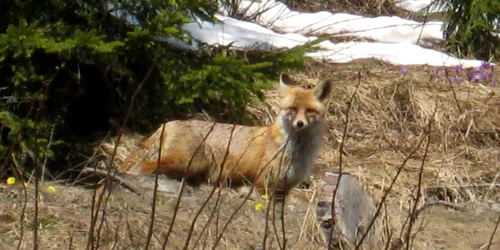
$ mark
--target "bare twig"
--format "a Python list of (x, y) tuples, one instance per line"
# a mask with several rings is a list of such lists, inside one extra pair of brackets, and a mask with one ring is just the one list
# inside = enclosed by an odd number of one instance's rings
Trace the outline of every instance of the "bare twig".
[[(134, 183), (127, 180), (120, 176), (119, 173), (114, 173), (111, 177), (113, 181), (115, 181), (125, 188), (129, 189), (132, 192), (137, 195), (142, 195), (142, 192), (139, 187), (137, 187)], [(104, 177), (108, 176), (108, 170), (101, 169), (94, 167), (85, 167), (79, 172), (82, 174), (90, 174), (94, 176), (100, 176)]]
[(361, 71), (358, 71), (358, 82), (354, 91), (348, 103), (346, 111), (344, 127), (342, 138), (340, 145), (339, 152), (340, 152), (339, 157), (339, 176), (333, 194), (332, 198), (331, 215), (331, 223), (332, 223), (328, 242), (327, 246), (329, 250), (333, 248), (332, 243), (333, 234), (336, 215), (335, 217), (335, 201), (338, 189), (341, 181), (343, 166), (343, 155), (345, 142), (347, 139), (347, 134), (349, 123), (349, 114), (355, 97), (357, 93), (361, 83)]
[[(126, 115), (122, 124), (118, 132), (117, 141), (110, 159), (109, 164), (109, 168), (107, 176), (104, 185), (105, 188), (110, 188), (112, 179), (111, 176), (111, 171), (116, 154), (119, 143), (121, 138), (123, 134), (124, 128), (129, 118), (136, 99), (138, 94), (140, 90), (151, 74), (158, 60), (165, 52), (160, 52), (154, 59), (148, 71), (143, 79), (135, 90), (131, 98)], [(91, 207), (91, 220), (87, 242), (87, 249), (91, 249), (98, 248), (100, 234), (105, 215), (106, 210), (103, 208), (103, 213), (99, 227), (97, 231), (97, 246), (94, 247), (94, 233), (95, 227), (99, 213), (99, 209), (95, 209), (95, 205), (96, 197), (100, 207), (104, 194), (108, 195), (105, 197), (103, 205), (106, 206), (108, 200), (111, 193), (111, 189), (109, 189), (109, 192), (103, 192), (97, 197), (97, 190), (94, 190), (92, 202)]]
[[(150, 220), (147, 236), (145, 250), (149, 249), (150, 244), (153, 233), (155, 215), (156, 213), (156, 202), (157, 196), (158, 182), (158, 178), (159, 174), (156, 170), (155, 176), (155, 180), (153, 192), (152, 202), (151, 217), (151, 222)], [(163, 123), (161, 132), (159, 140), (160, 140), (157, 161), (157, 168), (161, 167), (160, 166), (161, 156), (163, 144), (165, 128), (165, 123)]]
[[(255, 183), (253, 183), (248, 194), (247, 194), (242, 202), (233, 212), (230, 216), (228, 220), (223, 227), (221, 232), (217, 237), (215, 241), (214, 245), (212, 249), (215, 250), (222, 237), (224, 232), (228, 226), (229, 224), (240, 209), (241, 209), (248, 199), (253, 191), (255, 187)], [(257, 175), (255, 178), (257, 180), (264, 172), (271, 162), (275, 160), (278, 156), (284, 149), (284, 146), (278, 150), (275, 154), (266, 164)]]
[[(42, 182), (44, 181), (46, 169), (47, 161), (48, 161), (48, 157), (46, 154), (45, 156), (42, 168), (41, 178)], [(47, 146), (46, 150), (49, 151), (52, 143), (55, 129), (55, 124), (53, 124), (51, 130), (50, 137)]]
[(404, 167), (409, 160), (416, 152), (420, 147), (423, 142), (427, 137), (421, 137), (423, 138), (419, 141), (417, 145), (411, 152), (404, 160), (398, 169), (392, 181), (387, 190), (382, 197), (380, 204), (378, 206), (373, 218), (367, 228), (365, 233), (360, 240), (356, 246), (355, 249), (359, 249), (367, 236), (369, 232), (372, 228), (375, 222), (379, 215), (382, 206), (387, 198), (393, 187)]
[(446, 78), (449, 84), (453, 94), (454, 99), (456, 103), (458, 109), (461, 114), (463, 114), (463, 109), (461, 107), (457, 97), (456, 92), (451, 81), (449, 77), (449, 74), (448, 70), (445, 70), (445, 72)]
[(495, 225), (494, 229), (491, 235), (487, 246), (487, 250), (490, 250), (490, 248), (492, 244), (493, 240), (497, 230), (500, 223), (500, 213), (499, 215)]
[(233, 138), (234, 132), (236, 128), (236, 124), (233, 124), (232, 128), (231, 129), (229, 140), (226, 149), (226, 151), (221, 164), (217, 180), (209, 195), (208, 196), (205, 200), (200, 208), (195, 215), (191, 224), (188, 235), (187, 235), (184, 247), (183, 248), (184, 250), (188, 249), (189, 243), (192, 236), (193, 230), (194, 232), (194, 227), (199, 216), (208, 203), (211, 198), (215, 192), (215, 191), (221, 180), (221, 178), (226, 161), (229, 154), (230, 148)]
[(217, 124), (218, 123), (214, 122), (210, 129), (203, 139), (201, 143), (198, 146), (188, 162), (185, 172), (185, 175), (181, 183), (181, 184), (173, 213), (171, 222), (163, 243), (162, 249), (165, 249), (168, 242), (169, 237), (171, 234), (176, 219), (177, 213), (179, 209), (180, 203), (184, 189), (186, 185), (186, 182), (188, 178), (189, 170), (192, 164), (195, 157), (210, 135)]
[(438, 100), (436, 100), (436, 102), (435, 109), (431, 118), (428, 124), (427, 133), (427, 142), (419, 172), (417, 191), (416, 197), (414, 201), (413, 207), (411, 210), (409, 224), (407, 231), (406, 238), (406, 249), (409, 250), (410, 248), (410, 238), (411, 232), (413, 225), (414, 222), (417, 218), (416, 210), (421, 197), (422, 187), (423, 172), (425, 164), (425, 161), (427, 157), (430, 144), (432, 128), (432, 123), (434, 120), (438, 107)]

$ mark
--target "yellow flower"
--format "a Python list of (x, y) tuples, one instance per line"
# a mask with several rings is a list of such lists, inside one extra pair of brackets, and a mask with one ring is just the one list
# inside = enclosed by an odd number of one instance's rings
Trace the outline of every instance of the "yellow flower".
[(51, 192), (55, 192), (56, 190), (57, 189), (53, 186), (49, 186), (48, 185), (47, 190)]
[(9, 177), (6, 182), (8, 185), (12, 185), (15, 184), (16, 180), (16, 178), (14, 177)]
[(261, 202), (257, 202), (254, 207), (256, 211), (261, 211), (262, 210), (264, 206)]

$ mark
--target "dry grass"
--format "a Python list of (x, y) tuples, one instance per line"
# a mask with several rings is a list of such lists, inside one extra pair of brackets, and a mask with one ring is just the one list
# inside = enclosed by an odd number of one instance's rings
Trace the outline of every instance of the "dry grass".
[[(415, 224), (414, 234), (418, 228), (413, 249), (484, 249), (494, 228), (500, 195), (497, 181), (500, 171), (500, 88), (464, 83), (451, 85), (444, 79), (431, 79), (428, 67), (409, 67), (410, 72), (403, 77), (400, 68), (369, 60), (343, 65), (332, 65), (311, 62), (304, 73), (291, 75), (308, 86), (329, 78), (336, 82), (327, 118), (330, 135), (325, 141), (324, 151), (315, 167), (312, 184), (308, 189), (295, 189), (287, 202), (285, 217), (287, 245), (291, 249), (324, 249), (324, 240), (315, 221), (315, 185), (324, 171), (337, 169), (339, 156), (338, 148), (344, 129), (346, 104), (355, 89), (358, 70), (362, 71), (361, 84), (350, 112), (350, 123), (344, 148), (343, 170), (359, 178), (377, 203), (386, 191), (398, 168), (422, 137), (429, 121), (433, 121), (430, 145), (423, 172), (421, 205), (437, 202), (459, 210), (450, 210), (443, 207), (429, 207)], [(254, 207), (259, 197), (246, 201), (240, 192), (223, 188), (217, 191), (196, 222), (189, 249), (200, 239), (196, 249), (211, 249), (215, 239), (230, 216), (240, 204), (244, 204), (226, 230), (217, 249), (257, 249), (262, 244), (266, 225), (266, 209), (257, 212)], [(89, 225), (92, 195), (92, 190), (66, 185), (56, 185), (57, 192), (43, 192), (40, 213), (41, 223), (39, 237), (42, 249), (85, 248)], [(100, 244), (103, 249), (135, 249), (144, 247), (151, 213), (151, 196), (140, 197), (119, 189), (113, 192), (108, 203)], [(33, 189), (29, 186), (26, 216), (22, 221), (20, 215), (24, 197), (21, 188), (3, 185), (0, 189), (0, 249), (14, 249), (20, 237), (21, 222), (26, 231), (21, 249), (29, 248), (32, 243)], [(393, 243), (397, 241), (416, 195), (419, 171), (424, 155), (423, 145), (408, 162), (388, 197), (384, 211)], [(186, 194), (183, 198), (167, 249), (182, 249), (194, 216), (210, 192), (212, 187), (203, 185), (190, 195)], [(152, 247), (158, 249), (170, 224), (176, 198), (162, 194), (157, 200)], [(273, 90), (268, 90), (265, 102), (248, 108), (248, 112), (265, 124), (269, 124), (276, 113), (277, 93)], [(124, 137), (118, 152), (117, 162), (124, 158), (141, 137), (136, 135)], [(270, 222), (268, 226), (267, 243), (272, 242), (272, 249), (278, 249), (277, 239), (282, 239), (279, 220), (277, 237)], [(108, 152), (113, 143), (103, 145), (103, 153)], [(220, 190), (220, 205), (216, 206), (216, 196)], [(208, 220), (208, 228), (202, 230)], [(498, 239), (493, 246), (499, 247)]]
[[(229, 225), (217, 249), (254, 249), (263, 243), (266, 222), (266, 208), (260, 211), (255, 210), (255, 199), (245, 201), (238, 193), (225, 188), (220, 195), (220, 204), (216, 207), (216, 199), (217, 193), (202, 212), (195, 226), (189, 249), (193, 249), (198, 241), (196, 249), (212, 249), (213, 243), (234, 210), (243, 202), (243, 206)], [(51, 184), (56, 188), (55, 192), (44, 191), (40, 194), (41, 198), (40, 210), (39, 245), (40, 249), (68, 249), (71, 244), (74, 249), (85, 249), (89, 224), (93, 191), (79, 187)], [(108, 203), (106, 219), (101, 235), (100, 249), (139, 249), (144, 247), (150, 219), (151, 207), (151, 196), (140, 197), (127, 192), (114, 191)], [(314, 192), (296, 192), (288, 202), (285, 212), (287, 216), (287, 236), (288, 244), (299, 249), (318, 249), (322, 240), (314, 219), (314, 211), (307, 211), (309, 202)], [(20, 209), (23, 205), (23, 188), (1, 185), (0, 197), (0, 249), (15, 249), (20, 237)], [(210, 192), (209, 186), (203, 186), (192, 196), (187, 194), (182, 200), (175, 226), (166, 249), (183, 249), (193, 216), (200, 209), (200, 205)], [(156, 202), (157, 209), (151, 249), (160, 249), (172, 217), (176, 196), (160, 196)], [(29, 202), (27, 207), (23, 224), (26, 232), (20, 249), (28, 249), (32, 247), (33, 216), (34, 210), (33, 203)], [(268, 242), (273, 241), (273, 248), (277, 248), (273, 227), (269, 223)], [(28, 198), (32, 201), (34, 195), (33, 188), (28, 188)], [(205, 233), (201, 233), (208, 221), (208, 226)]]

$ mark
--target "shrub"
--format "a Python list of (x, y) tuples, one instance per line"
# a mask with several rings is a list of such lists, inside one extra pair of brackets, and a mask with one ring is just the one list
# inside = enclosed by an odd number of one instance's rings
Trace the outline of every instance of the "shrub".
[[(137, 131), (145, 133), (155, 128), (166, 119), (185, 118), (187, 114), (204, 110), (217, 117), (227, 120), (240, 120), (245, 106), (256, 97), (262, 96), (261, 92), (284, 68), (300, 66), (307, 46), (265, 57), (253, 57), (226, 49), (205, 53), (201, 51), (182, 51), (154, 38), (160, 36), (174, 37), (187, 42), (192, 38), (182, 29), (182, 25), (193, 20), (194, 15), (208, 21), (213, 21), (214, 7), (211, 1), (197, 0), (159, 1), (150, 0), (108, 1), (68, 1), (50, 0), (41, 2), (16, 0), (12, 1), (0, 0), (0, 96), (0, 130), (0, 159), (28, 155), (27, 162), (17, 160), (26, 170), (34, 158), (41, 160), (48, 156), (54, 165), (83, 159), (72, 160), (70, 156), (87, 154), (85, 144), (102, 139), (102, 135), (123, 122), (133, 95), (139, 87), (128, 125)], [(131, 12), (136, 18), (127, 17)], [(54, 167), (59, 171), (65, 167)]]
[(448, 48), (452, 52), (461, 55), (479, 58), (485, 60), (489, 60), (492, 56), (497, 58), (500, 54), (500, 1), (496, 0), (437, 0), (437, 7), (445, 11), (444, 33)]

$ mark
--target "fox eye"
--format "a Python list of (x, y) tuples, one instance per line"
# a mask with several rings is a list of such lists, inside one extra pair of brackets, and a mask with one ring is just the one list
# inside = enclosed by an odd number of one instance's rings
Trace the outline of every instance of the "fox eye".
[(306, 112), (309, 113), (316, 113), (316, 110), (308, 108), (307, 110), (306, 108)]
[(289, 109), (288, 107), (289, 111), (293, 112), (297, 112), (297, 108), (295, 107), (289, 107)]

